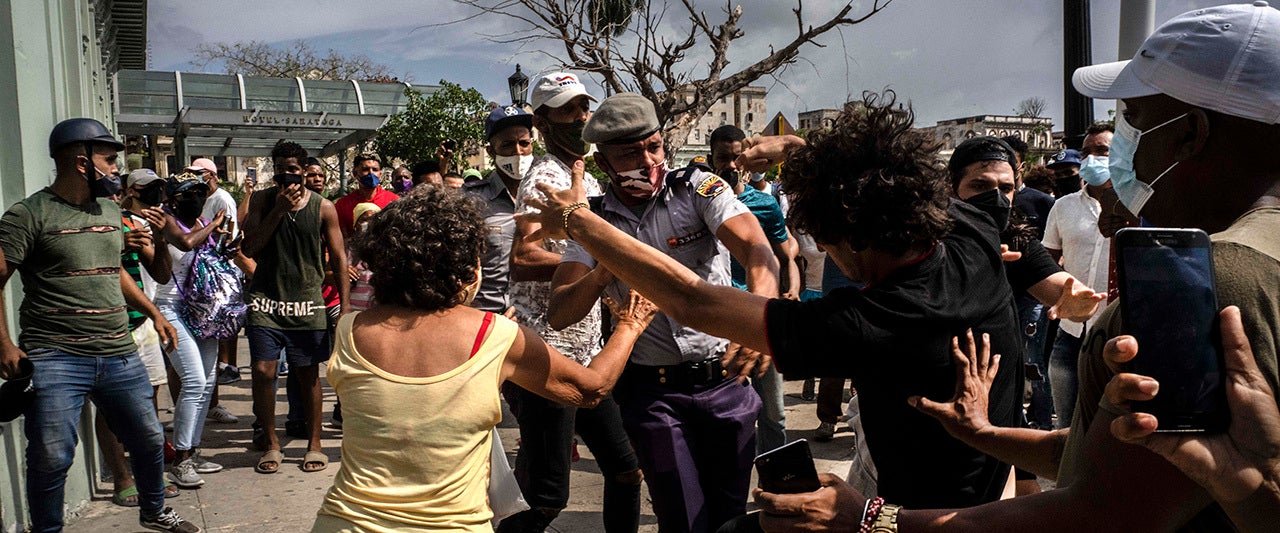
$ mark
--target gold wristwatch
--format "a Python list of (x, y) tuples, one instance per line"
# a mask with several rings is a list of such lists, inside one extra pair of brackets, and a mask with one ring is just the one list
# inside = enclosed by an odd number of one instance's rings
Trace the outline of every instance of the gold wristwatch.
[(902, 507), (898, 505), (884, 504), (880, 510), (877, 517), (872, 525), (871, 533), (898, 533), (897, 517)]

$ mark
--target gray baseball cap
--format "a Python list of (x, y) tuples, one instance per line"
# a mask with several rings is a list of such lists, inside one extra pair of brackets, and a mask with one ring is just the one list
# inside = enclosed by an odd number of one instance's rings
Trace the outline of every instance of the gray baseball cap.
[(648, 137), (658, 130), (660, 126), (653, 103), (638, 93), (625, 92), (610, 96), (601, 103), (583, 129), (582, 138), (587, 142), (601, 144), (623, 144), (640, 141)]

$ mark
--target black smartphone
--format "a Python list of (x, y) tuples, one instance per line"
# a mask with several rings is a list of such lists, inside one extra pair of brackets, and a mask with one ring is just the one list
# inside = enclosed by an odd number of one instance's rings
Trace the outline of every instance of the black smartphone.
[(257, 167), (246, 167), (246, 183), (250, 184), (250, 186), (256, 185), (257, 179)]
[(1115, 235), (1121, 309), (1125, 332), (1137, 340), (1140, 350), (1131, 363), (1130, 371), (1155, 378), (1160, 384), (1159, 392), (1153, 400), (1133, 404), (1134, 411), (1154, 414), (1159, 421), (1159, 432), (1196, 432), (1217, 433), (1225, 430), (1229, 419), (1226, 403), (1224, 363), (1221, 347), (1211, 243), (1207, 234), (1199, 229), (1124, 228)]
[(757, 470), (760, 488), (767, 492), (778, 494), (791, 494), (817, 491), (821, 487), (808, 443), (805, 439), (800, 439), (759, 455), (754, 461)]
[(444, 140), (442, 146), (447, 150), (452, 151), (456, 150), (457, 146), (457, 142), (454, 140)]

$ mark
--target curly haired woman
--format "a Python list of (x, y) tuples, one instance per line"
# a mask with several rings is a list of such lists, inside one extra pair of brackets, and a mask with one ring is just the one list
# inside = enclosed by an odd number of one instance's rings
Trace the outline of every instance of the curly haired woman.
[(366, 310), (340, 318), (327, 377), (344, 404), (343, 462), (311, 531), (317, 532), (358, 531), (364, 532), (429, 531), (491, 532), (491, 512), (487, 500), (491, 431), (501, 418), (499, 387), (506, 379), (549, 399), (578, 406), (593, 406), (609, 393), (619, 377), (635, 341), (657, 309), (634, 293), (629, 303), (609, 302), (620, 321), (614, 335), (588, 367), (562, 356), (531, 331), (499, 315), (467, 307), (480, 286), (479, 264), (485, 233), (479, 209), (471, 198), (444, 187), (421, 187), (387, 206), (354, 240), (353, 249), (372, 273), (373, 305)]

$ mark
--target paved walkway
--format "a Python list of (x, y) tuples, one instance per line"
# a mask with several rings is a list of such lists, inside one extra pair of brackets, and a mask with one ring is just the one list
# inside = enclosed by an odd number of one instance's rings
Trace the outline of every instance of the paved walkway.
[[(253, 466), (261, 452), (248, 451), (252, 421), (249, 376), (246, 369), (241, 382), (220, 387), (221, 403), (241, 418), (238, 424), (209, 423), (204, 432), (203, 455), (227, 468), (223, 472), (205, 475), (206, 485), (199, 490), (186, 490), (168, 503), (184, 517), (209, 532), (295, 532), (308, 530), (340, 464), (341, 432), (325, 427), (323, 444), (330, 459), (329, 469), (318, 473), (303, 473), (299, 467), (307, 442), (285, 437), (283, 433), (285, 402), (281, 389), (278, 407), (279, 430), (286, 458), (278, 473), (267, 475), (254, 473)], [(843, 476), (847, 473), (852, 456), (853, 435), (841, 424), (834, 442), (813, 443), (813, 431), (818, 425), (814, 403), (800, 401), (801, 382), (787, 382), (786, 388), (788, 439), (809, 438), (819, 472), (833, 472)], [(603, 481), (588, 448), (580, 446), (581, 460), (573, 465), (569, 506), (552, 525), (551, 530), (559, 532), (600, 532)], [(84, 511), (80, 520), (65, 530), (71, 533), (128, 532), (145, 531), (137, 524), (137, 508), (121, 508), (110, 503), (111, 483), (100, 483), (98, 495)], [(498, 427), (509, 458), (514, 463), (518, 433), (512, 415), (504, 411), (504, 422)], [(651, 533), (657, 531), (646, 487), (642, 503), (641, 531)], [(335, 398), (331, 388), (325, 387), (325, 424)], [(246, 343), (241, 340), (240, 362), (248, 362)], [(173, 414), (161, 411), (161, 421), (168, 422)], [(162, 392), (161, 406), (169, 405), (167, 393)]]

